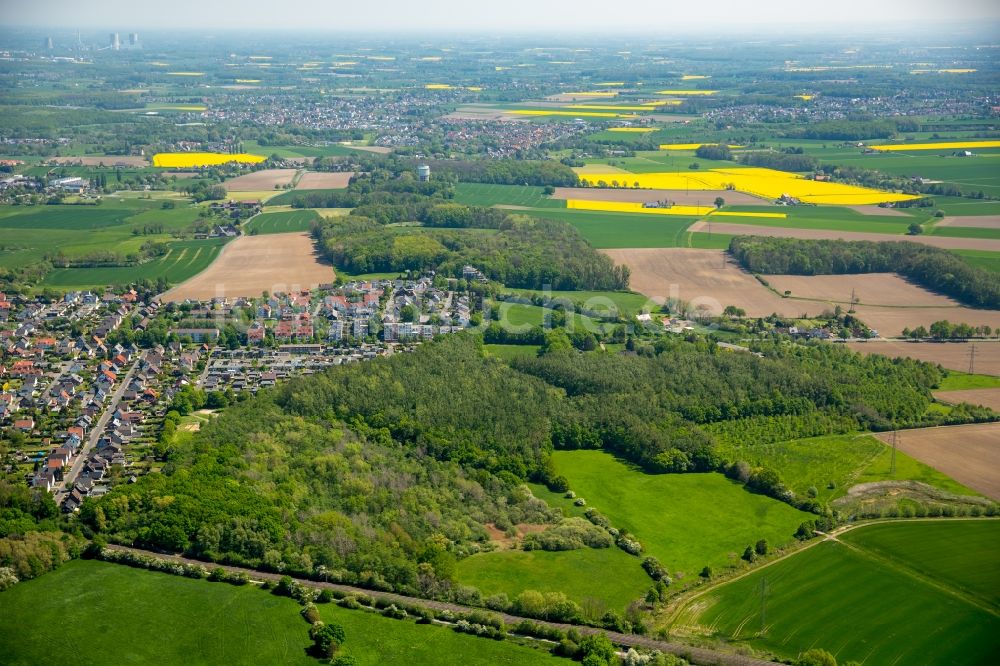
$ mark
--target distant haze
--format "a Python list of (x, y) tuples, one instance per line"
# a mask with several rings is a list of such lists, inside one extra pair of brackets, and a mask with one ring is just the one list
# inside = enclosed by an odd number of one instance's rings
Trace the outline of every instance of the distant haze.
[(200, 30), (241, 29), (294, 29), (335, 32), (499, 32), (630, 32), (657, 35), (664, 38), (683, 37), (679, 30), (769, 31), (798, 25), (811, 31), (850, 27), (869, 34), (883, 28), (888, 33), (906, 23), (957, 23), (992, 22), (1000, 19), (1000, 2), (993, 0), (840, 0), (833, 2), (807, 2), (803, 0), (712, 0), (705, 2), (666, 0), (634, 0), (620, 4), (603, 0), (379, 0), (372, 2), (333, 0), (296, 0), (290, 3), (271, 0), (172, 0), (168, 2), (109, 0), (82, 4), (77, 0), (33, 0), (29, 2), (4, 2), (2, 26), (20, 26), (129, 29), (180, 28)]

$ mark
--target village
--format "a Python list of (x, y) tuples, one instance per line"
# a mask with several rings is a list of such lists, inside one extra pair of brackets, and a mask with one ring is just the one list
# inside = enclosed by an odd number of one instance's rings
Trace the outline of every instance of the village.
[(74, 291), (48, 303), (41, 297), (24, 298), (0, 293), (0, 424), (6, 432), (6, 450), (0, 450), (3, 472), (21, 477), (28, 485), (50, 492), (65, 512), (78, 511), (85, 497), (106, 494), (115, 484), (135, 482), (141, 475), (161, 469), (167, 430), (195, 430), (214, 410), (286, 380), (336, 366), (409, 351), (420, 341), (466, 329), (472, 320), (475, 298), (469, 293), (449, 290), (449, 283), (428, 275), (410, 279), (365, 281), (321, 285), (320, 289), (247, 298), (162, 303), (152, 294)]

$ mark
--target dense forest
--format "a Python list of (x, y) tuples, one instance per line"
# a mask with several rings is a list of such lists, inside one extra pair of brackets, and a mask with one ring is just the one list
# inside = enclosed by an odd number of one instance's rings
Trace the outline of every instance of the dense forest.
[(1000, 309), (1000, 275), (974, 266), (948, 251), (915, 243), (825, 240), (738, 236), (731, 240), (729, 251), (743, 267), (754, 273), (807, 275), (850, 274), (880, 272), (895, 272), (926, 288), (952, 297), (961, 302), (974, 307)]
[[(574, 228), (565, 223), (513, 215), (505, 216), (498, 229), (432, 229), (410, 226), (386, 227), (369, 218), (352, 215), (325, 224), (315, 230), (323, 251), (334, 265), (356, 274), (375, 272), (433, 269), (445, 275), (459, 277), (465, 265), (471, 265), (480, 270), (489, 278), (517, 288), (542, 288), (547, 285), (556, 290), (622, 290), (628, 287), (629, 271), (627, 267), (615, 265), (609, 258), (590, 247)], [(464, 213), (460, 208), (435, 206), (427, 214), (443, 226), (457, 226), (482, 220), (491, 224), (496, 221), (494, 214), (479, 215), (474, 208)]]
[[(722, 460), (715, 447), (716, 432), (730, 437), (759, 432), (762, 423), (782, 422), (784, 436), (910, 425), (925, 422), (931, 388), (941, 380), (940, 370), (928, 364), (861, 356), (836, 347), (772, 345), (761, 349), (763, 356), (723, 351), (709, 341), (660, 340), (655, 347), (628, 354), (584, 353), (552, 346), (538, 358), (506, 363), (484, 352), (481, 336), (469, 333), (440, 338), (420, 346), (415, 352), (334, 368), (322, 374), (294, 380), (235, 405), (194, 434), (180, 432), (173, 441), (162, 473), (145, 476), (83, 506), (81, 520), (97, 537), (193, 554), (197, 557), (312, 575), (322, 567), (332, 579), (474, 602), (478, 594), (453, 582), (454, 561), (488, 546), (487, 523), (506, 529), (520, 522), (559, 525), (551, 534), (531, 540), (532, 548), (601, 547), (606, 540), (589, 537), (529, 493), (522, 483), (532, 479), (560, 487), (548, 457), (553, 448), (604, 447), (652, 472), (726, 471), (739, 461)], [(756, 490), (816, 510), (820, 508), (790, 494), (774, 474), (758, 468), (744, 480)]]

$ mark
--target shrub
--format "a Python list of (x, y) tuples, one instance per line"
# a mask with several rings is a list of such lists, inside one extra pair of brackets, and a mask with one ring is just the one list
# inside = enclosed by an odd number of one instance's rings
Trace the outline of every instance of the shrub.
[(334, 597), (332, 590), (328, 589), (323, 589), (318, 596), (316, 600), (320, 603), (329, 603), (333, 601)]
[(321, 617), (317, 608), (314, 604), (309, 603), (304, 606), (300, 612), (307, 622), (313, 624), (321, 620)]
[(391, 604), (385, 609), (384, 614), (386, 616), (395, 619), (406, 619), (408, 615), (406, 611), (398, 607), (394, 604)]

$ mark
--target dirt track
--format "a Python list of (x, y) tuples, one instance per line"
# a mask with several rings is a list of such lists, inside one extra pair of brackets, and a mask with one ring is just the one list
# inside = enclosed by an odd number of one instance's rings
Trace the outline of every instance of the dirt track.
[(694, 205), (713, 206), (715, 197), (721, 196), (728, 205), (764, 206), (771, 205), (770, 201), (754, 197), (740, 192), (721, 190), (694, 191), (678, 190), (647, 189), (573, 188), (557, 187), (551, 198), (643, 203), (654, 201), (670, 200), (679, 205)]
[(265, 290), (271, 293), (314, 288), (319, 284), (333, 282), (335, 275), (332, 267), (319, 262), (311, 237), (304, 232), (241, 237), (227, 244), (216, 260), (204, 271), (161, 295), (161, 300), (178, 302), (187, 299), (208, 299), (216, 297), (259, 297)]
[(627, 265), (631, 270), (630, 288), (659, 302), (669, 299), (679, 299), (688, 303), (696, 310), (701, 306), (710, 314), (720, 314), (726, 305), (735, 305), (744, 309), (749, 316), (765, 316), (775, 312), (785, 316), (797, 317), (804, 313), (815, 314), (827, 308), (826, 304), (784, 299), (770, 291), (744, 270), (731, 262), (724, 251), (685, 248), (602, 249), (615, 263)]
[[(979, 424), (918, 429), (899, 431), (897, 445), (900, 450), (994, 500), (1000, 500), (1000, 423)], [(892, 433), (879, 433), (878, 438), (887, 443), (891, 442)]]
[(876, 353), (892, 357), (907, 357), (938, 364), (946, 368), (964, 372), (969, 370), (970, 348), (974, 343), (976, 348), (975, 365), (975, 373), (1000, 376), (1000, 341), (990, 341), (970, 343), (966, 342), (940, 342), (873, 341), (847, 344), (855, 351), (868, 354)]
[[(712, 233), (724, 234), (809, 239), (834, 239), (901, 242), (908, 241), (946, 249), (963, 249), (1000, 251), (1000, 239), (985, 239), (919, 235), (915, 236), (861, 232), (846, 232), (830, 230), (806, 229), (712, 222)], [(688, 230), (692, 232), (702, 231), (707, 224), (703, 219), (694, 223)]]

